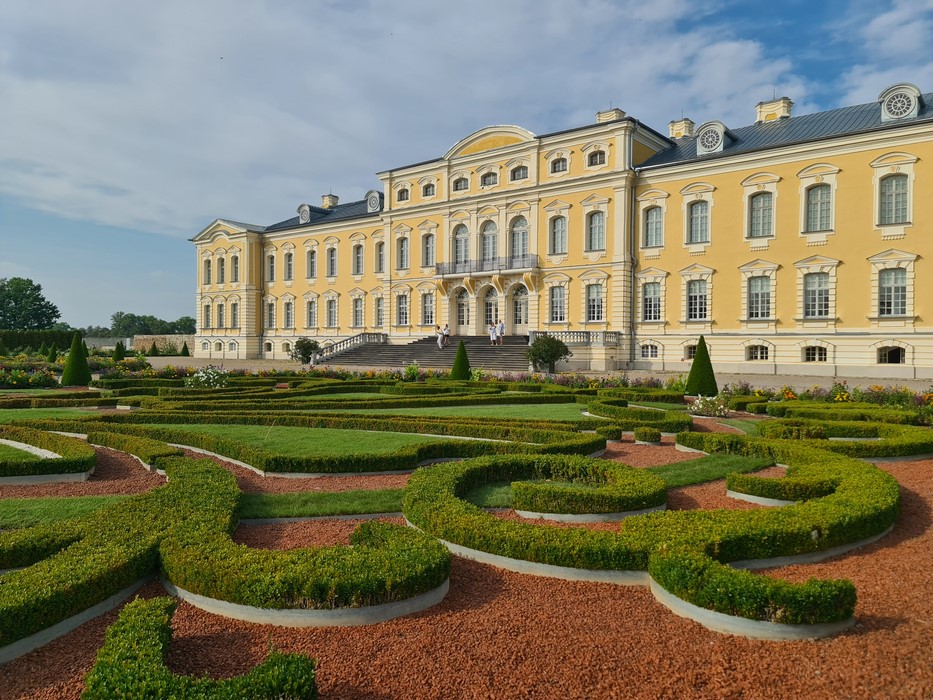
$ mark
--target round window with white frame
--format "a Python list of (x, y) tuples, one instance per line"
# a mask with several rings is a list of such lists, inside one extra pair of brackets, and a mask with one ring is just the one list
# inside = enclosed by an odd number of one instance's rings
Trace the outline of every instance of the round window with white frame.
[(702, 149), (708, 152), (713, 151), (719, 147), (722, 142), (722, 135), (718, 129), (714, 128), (707, 128), (698, 135), (698, 141)]
[(888, 116), (893, 119), (899, 119), (909, 115), (913, 112), (915, 99), (912, 95), (905, 91), (899, 91), (887, 97), (884, 102), (883, 107)]

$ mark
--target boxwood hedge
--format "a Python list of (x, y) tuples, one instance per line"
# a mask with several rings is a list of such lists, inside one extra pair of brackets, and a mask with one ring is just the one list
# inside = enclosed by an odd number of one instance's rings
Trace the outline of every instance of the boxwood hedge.
[(622, 432), (631, 431), (640, 426), (654, 427), (663, 432), (679, 432), (692, 429), (692, 417), (679, 411), (662, 411), (651, 409), (627, 407), (627, 401), (620, 399), (599, 399), (589, 402), (588, 410), (591, 414), (611, 419), (614, 425)]
[(96, 456), (93, 448), (82, 441), (75, 438), (54, 434), (26, 427), (6, 425), (0, 425), (0, 438), (23, 443), (53, 452), (61, 456), (57, 458), (42, 458), (26, 461), (8, 461), (0, 460), (0, 477), (35, 475), (64, 474), (80, 473), (89, 471), (96, 465)]

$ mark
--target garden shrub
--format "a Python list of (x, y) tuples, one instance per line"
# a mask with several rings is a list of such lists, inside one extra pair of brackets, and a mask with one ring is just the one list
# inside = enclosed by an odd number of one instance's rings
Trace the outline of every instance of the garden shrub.
[(148, 600), (138, 599), (126, 605), (115, 623), (108, 628), (103, 646), (98, 652), (94, 666), (86, 676), (82, 700), (111, 700), (115, 698), (199, 698), (216, 700), (250, 698), (274, 700), (283, 699), (293, 700), (317, 698), (314, 660), (300, 654), (288, 654), (272, 651), (264, 662), (245, 675), (219, 680), (175, 675), (165, 665), (165, 656), (172, 637), (171, 620), (177, 603), (167, 596)]
[(0, 438), (23, 443), (53, 452), (61, 456), (57, 458), (42, 458), (26, 461), (8, 461), (0, 460), (0, 477), (82, 473), (90, 470), (96, 465), (96, 455), (92, 447), (75, 438), (46, 432), (26, 427), (6, 425), (0, 425)]
[(538, 335), (526, 351), (526, 356), (533, 367), (537, 370), (544, 368), (548, 373), (554, 373), (556, 363), (567, 359), (572, 356), (572, 353), (564, 342), (559, 339), (549, 335)]
[(697, 345), (695, 354), (687, 380), (685, 390), (685, 395), (700, 396), (716, 396), (719, 392), (705, 339), (701, 334)]
[(184, 341), (180, 352), (180, 356), (186, 357), (190, 356), (190, 351), (189, 349), (186, 341)]
[(464, 342), (460, 339), (457, 349), (456, 354), (450, 375), (450, 379), (455, 380), (469, 380), (471, 377), (469, 360)]
[(61, 379), (62, 386), (88, 386), (91, 381), (91, 374), (88, 365), (87, 358), (82, 345), (80, 334), (75, 333), (73, 337), (69, 353), (65, 362), (63, 373)]
[(634, 438), (638, 441), (652, 443), (657, 443), (661, 441), (661, 431), (656, 428), (642, 426), (644, 427), (638, 427), (634, 429)]
[(600, 399), (595, 401), (590, 401), (588, 411), (594, 415), (600, 416), (611, 419), (614, 425), (622, 432), (631, 431), (638, 427), (653, 427), (663, 432), (679, 432), (691, 429), (693, 424), (691, 416), (678, 411), (660, 411), (652, 409), (647, 409), (627, 407), (627, 401), (620, 399)]

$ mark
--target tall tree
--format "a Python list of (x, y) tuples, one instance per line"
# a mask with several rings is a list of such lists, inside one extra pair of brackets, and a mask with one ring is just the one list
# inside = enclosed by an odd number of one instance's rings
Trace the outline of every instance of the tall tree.
[(14, 276), (13, 278), (0, 278), (0, 329), (13, 330), (45, 330), (50, 328), (61, 315), (59, 309), (42, 295), (42, 286), (29, 279)]

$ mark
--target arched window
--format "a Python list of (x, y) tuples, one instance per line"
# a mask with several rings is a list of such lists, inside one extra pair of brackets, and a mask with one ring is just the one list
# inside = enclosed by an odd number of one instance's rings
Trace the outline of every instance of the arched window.
[(274, 329), (276, 326), (276, 308), (274, 302), (268, 302), (266, 305), (266, 328), (270, 329)]
[(749, 203), (749, 237), (754, 238), (771, 236), (773, 233), (773, 198), (771, 192), (760, 192), (751, 197)]
[(272, 352), (273, 348), (273, 347), (272, 343), (267, 341), (264, 345), (264, 350), (267, 352)]
[(422, 188), (422, 197), (431, 197), (435, 196), (436, 192), (436, 186), (432, 183), (427, 183)]
[(491, 221), (487, 221), (482, 225), (481, 232), (481, 258), (484, 263), (494, 262), (497, 258), (498, 246), (498, 231), (495, 222)]
[(362, 244), (356, 244), (353, 248), (353, 258), (352, 256), (353, 264), (353, 275), (362, 275), (364, 270), (364, 250)]
[(555, 159), (551, 161), (550, 168), (550, 172), (554, 174), (568, 171), (568, 162), (565, 157), (555, 158)]
[(512, 219), (510, 234), (510, 249), (512, 261), (512, 267), (526, 267), (530, 266), (527, 259), (529, 254), (529, 229), (527, 219), (521, 215)]
[(293, 278), (294, 267), (293, 262), (293, 253), (287, 252), (284, 256), (284, 280), (291, 281)]
[(210, 349), (210, 345), (209, 341), (204, 340), (206, 341), (202, 341), (201, 346), (202, 351), (209, 351)]
[(510, 171), (510, 181), (516, 181), (523, 180), (528, 178), (528, 170), (527, 166), (522, 165), (514, 168)]
[(291, 351), (292, 347), (290, 342), (283, 342), (282, 347), (283, 352), (288, 353), (292, 352)]
[(308, 250), (306, 254), (306, 276), (309, 278), (317, 278), (317, 256), (315, 250)]
[(606, 162), (606, 155), (605, 151), (601, 150), (597, 150), (592, 152), (588, 156), (588, 165), (589, 167), (604, 165)]
[(709, 211), (708, 202), (704, 200), (700, 200), (692, 203), (689, 208), (689, 224), (688, 243), (709, 243), (709, 226), (708, 213)]
[(422, 239), (422, 266), (427, 267), (436, 265), (436, 240), (434, 234), (425, 234)]
[(228, 351), (232, 352), (236, 352), (238, 348), (238, 345), (236, 341), (230, 341), (228, 344)]
[(831, 229), (831, 188), (829, 184), (819, 184), (809, 188), (806, 192), (806, 205), (807, 215), (806, 224), (808, 232), (827, 231)]
[(212, 284), (212, 260), (206, 259), (203, 263), (203, 273), (202, 280), (204, 285), (208, 285)]
[(375, 273), (383, 273), (385, 269), (385, 249), (384, 242), (379, 241), (376, 245), (375, 250)]
[(526, 287), (520, 284), (512, 290), (513, 308), (513, 325), (516, 330), (523, 329), (528, 323), (528, 291)]
[(239, 256), (233, 255), (230, 260), (231, 266), (230, 275), (231, 283), (238, 283), (240, 274), (239, 265)]
[(218, 284), (224, 284), (226, 275), (225, 264), (225, 258), (219, 258), (217, 262), (217, 278)]
[(484, 317), (486, 326), (498, 323), (499, 318), (498, 303), (498, 295), (495, 289), (491, 287), (487, 291), (484, 298)]
[(661, 207), (656, 206), (648, 208), (645, 212), (645, 229), (644, 247), (658, 247), (663, 245), (663, 213)]
[(409, 239), (405, 237), (397, 240), (397, 261), (396, 269), (409, 269)]
[(328, 277), (337, 277), (337, 250), (334, 246), (327, 249), (327, 268), (326, 272)]
[(902, 316), (907, 314), (907, 271), (903, 268), (893, 268), (879, 271), (879, 291), (878, 295), (879, 305), (878, 312), (879, 316)]
[(232, 302), (230, 306), (230, 327), (234, 329), (239, 328), (239, 302)]
[(906, 360), (906, 354), (904, 348), (893, 346), (879, 348), (877, 352), (877, 360), (879, 364), (904, 364)]
[(748, 278), (747, 287), (747, 319), (757, 319), (770, 318), (771, 314), (771, 281), (769, 277), (765, 276), (757, 276)]
[(398, 191), (396, 198), (398, 202), (408, 201), (410, 194), (408, 188), (403, 188)]
[(551, 254), (567, 254), (567, 219), (563, 216), (557, 216), (551, 219), (550, 225), (549, 250)]
[(880, 199), (879, 212), (881, 225), (908, 223), (908, 176), (904, 174), (895, 174), (883, 178), (880, 182)]
[(469, 186), (469, 182), (467, 178), (463, 177), (459, 177), (453, 181), (453, 191), (457, 192), (464, 191), (468, 190)]
[(497, 173), (493, 172), (487, 172), (482, 175), (480, 181), (480, 186), (485, 187), (496, 185), (498, 182), (498, 177)]
[(216, 311), (216, 327), (221, 329), (225, 328), (225, 306), (222, 302), (217, 304)]
[(461, 289), (457, 296), (457, 312), (458, 324), (461, 328), (470, 325), (470, 305), (469, 294), (465, 289)]
[(456, 226), (453, 233), (454, 251), (454, 261), (456, 265), (465, 265), (469, 259), (469, 234), (466, 226), (462, 224)]
[(587, 220), (586, 250), (590, 251), (599, 250), (605, 250), (605, 213), (601, 211), (595, 211), (588, 215)]
[(211, 328), (211, 304), (204, 304), (203, 308), (202, 323), (202, 328), (207, 329)]

